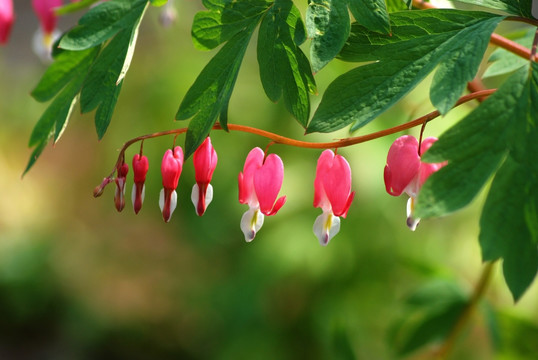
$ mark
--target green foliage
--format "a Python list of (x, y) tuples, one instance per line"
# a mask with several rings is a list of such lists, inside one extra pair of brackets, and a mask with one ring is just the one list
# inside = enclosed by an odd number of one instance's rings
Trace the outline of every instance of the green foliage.
[(312, 40), (310, 51), (310, 56), (313, 70), (315, 73), (319, 71), (339, 53), (349, 35), (350, 27), (350, 20), (346, 3), (340, 0), (331, 0), (327, 1), (319, 0), (313, 0), (309, 2), (306, 17), (306, 23), (308, 35)]
[[(490, 64), (484, 73), (482, 77), (485, 78), (508, 74), (528, 64), (528, 60), (514, 54), (502, 48), (497, 48), (491, 55), (488, 60)], [(512, 40), (526, 48), (530, 48), (535, 34), (534, 30), (521, 34)]]
[(391, 13), (392, 36), (371, 32), (359, 25), (353, 25), (350, 38), (340, 53), (340, 58), (347, 61), (361, 62), (376, 61), (366, 65), (360, 66), (342, 75), (332, 82), (323, 96), (321, 103), (308, 126), (307, 132), (332, 132), (354, 122), (351, 130), (356, 130), (370, 122), (394, 104), (412, 89), (439, 64), (439, 68), (435, 75), (430, 94), (431, 100), (441, 113), (446, 113), (454, 104), (460, 96), (468, 82), (474, 77), (491, 34), (503, 17), (479, 12), (468, 12), (453, 10), (431, 10), (427, 11)]
[[(389, 17), (385, 0), (349, 0), (349, 8), (355, 18), (359, 24), (372, 31), (389, 34), (391, 31)], [(403, 5), (403, 1), (399, 1), (398, 4)]]
[(535, 277), (538, 269), (538, 211), (538, 167), (529, 154), (538, 154), (538, 65), (534, 62), (531, 68), (522, 68), (508, 79), (498, 91), (473, 112), (445, 133), (423, 157), (424, 161), (437, 162), (448, 160), (448, 165), (432, 175), (420, 191), (416, 212), (418, 217), (440, 216), (454, 211), (468, 204), (476, 195), (495, 171), (496, 175), (485, 204), (480, 222), (480, 241), (484, 261), (504, 258), (503, 268), (505, 278), (515, 300), (519, 299)]
[(427, 344), (444, 339), (449, 333), (454, 326), (467, 304), (467, 300), (460, 288), (451, 282), (438, 280), (437, 281), (429, 283), (420, 288), (406, 299), (405, 304), (407, 308), (404, 316), (394, 323), (389, 339), (399, 356), (405, 356)]
[(506, 12), (510, 14), (516, 15), (528, 18), (532, 18), (531, 10), (532, 0), (471, 0), (456, 0), (456, 1), (464, 3), (481, 6), (492, 9), (499, 10)]
[(306, 127), (310, 113), (310, 104), (309, 93), (313, 93), (317, 90), (308, 60), (299, 47), (306, 39), (305, 32), (299, 11), (290, 1), (278, 1), (269, 9), (260, 26), (257, 49), (260, 77), (265, 91), (270, 100), (276, 102), (283, 96), (284, 103), (289, 112), (297, 119), (302, 126)]
[[(30, 137), (29, 146), (36, 146), (25, 169), (25, 173), (32, 167), (52, 136), (55, 143), (64, 131), (78, 94), (80, 93), (81, 112), (86, 113), (98, 107), (95, 116), (95, 123), (98, 139), (102, 138), (108, 127), (120, 92), (123, 79), (129, 68), (134, 51), (140, 22), (149, 3), (145, 0), (113, 0), (92, 8), (80, 19), (79, 24), (61, 38), (58, 46), (63, 50), (54, 52), (55, 61), (46, 72), (31, 94), (35, 99), (42, 102), (50, 100), (60, 92), (38, 121)], [(112, 38), (104, 48), (100, 45)]]

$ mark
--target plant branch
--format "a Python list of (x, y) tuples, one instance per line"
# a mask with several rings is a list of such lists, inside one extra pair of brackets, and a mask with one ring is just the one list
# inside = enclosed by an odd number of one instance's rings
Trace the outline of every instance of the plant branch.
[[(514, 42), (504, 37), (497, 34), (493, 33), (490, 38), (490, 42), (507, 50), (523, 58), (527, 59), (531, 59), (531, 54), (530, 50), (521, 45)], [(421, 0), (413, 0), (413, 6), (420, 9), (435, 9), (436, 7), (432, 4), (428, 2)], [(538, 22), (534, 20), (518, 17), (511, 16), (506, 18), (506, 20), (517, 21), (524, 22), (538, 27)]]
[[(424, 124), (438, 117), (441, 114), (436, 110), (416, 119), (400, 125), (366, 135), (342, 139), (331, 142), (326, 142), (320, 143), (304, 141), (293, 139), (263, 130), (243, 125), (232, 124), (228, 124), (228, 130), (244, 132), (261, 136), (270, 139), (273, 144), (279, 144), (297, 147), (316, 149), (327, 149), (345, 147), (369, 141), (389, 135)], [(116, 163), (113, 170), (109, 176), (104, 179), (102, 184), (96, 187), (94, 191), (94, 196), (97, 197), (101, 195), (104, 188), (110, 182), (119, 166), (124, 162), (126, 149), (134, 143), (148, 139), (169, 135), (178, 135), (187, 132), (188, 128), (181, 128), (163, 131), (136, 137), (125, 142), (121, 149)], [(497, 89), (489, 89), (471, 93), (460, 98), (454, 106), (457, 106), (472, 100), (486, 97), (494, 93)], [(212, 129), (215, 130), (222, 130), (221, 124), (215, 124)]]
[(464, 329), (478, 303), (483, 296), (491, 278), (491, 277), (496, 261), (490, 261), (492, 262), (487, 262), (481, 273), (480, 278), (469, 300), (448, 336), (442, 345), (436, 350), (437, 359), (442, 360), (446, 359), (453, 347), (458, 337)]

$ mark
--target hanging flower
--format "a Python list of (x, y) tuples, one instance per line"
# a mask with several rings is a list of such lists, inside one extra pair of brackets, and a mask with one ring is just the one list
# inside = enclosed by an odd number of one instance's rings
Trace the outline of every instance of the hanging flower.
[(249, 209), (242, 217), (240, 226), (245, 236), (245, 240), (248, 242), (252, 241), (263, 224), (264, 220), (264, 214), (268, 216), (275, 215), (284, 204), (286, 200), (285, 196), (280, 197), (277, 201), (277, 197), (282, 185), (284, 173), (284, 168), (282, 160), (278, 155), (270, 154), (264, 160), (264, 153), (260, 148), (256, 147), (248, 154), (243, 170), (239, 175), (238, 179), (239, 191), (239, 203), (249, 205)]
[(182, 147), (176, 146), (173, 152), (169, 148), (164, 154), (161, 167), (163, 189), (160, 191), (159, 205), (165, 222), (169, 222), (170, 218), (176, 207), (177, 203), (177, 194), (175, 190), (178, 185), (178, 181), (181, 174), (184, 159)]
[(8, 41), (12, 25), (13, 25), (14, 19), (13, 3), (12, 0), (0, 0), (0, 45), (6, 44)]
[(55, 8), (62, 6), (62, 0), (32, 0), (32, 5), (41, 25), (40, 27), (34, 36), (33, 43), (33, 49), (37, 56), (44, 61), (52, 61), (52, 44), (59, 38), (60, 34), (56, 27), (57, 23), (57, 17), (54, 12)]
[(118, 212), (121, 212), (125, 206), (125, 190), (126, 178), (129, 168), (126, 163), (122, 163), (117, 170), (117, 175), (115, 181), (116, 185), (116, 189), (114, 198), (115, 206)]
[(395, 140), (391, 146), (387, 158), (387, 164), (384, 170), (384, 179), (387, 192), (393, 196), (399, 196), (403, 191), (410, 197), (407, 204), (407, 225), (414, 232), (421, 219), (413, 217), (414, 209), (414, 205), (420, 189), (430, 175), (444, 166), (447, 162), (441, 163), (425, 163), (421, 161), (421, 157), (431, 146), (438, 139), (431, 137), (424, 139), (420, 147), (420, 155), (419, 152), (419, 144), (416, 138), (408, 135), (404, 135)]
[(147, 157), (139, 154), (135, 154), (132, 161), (134, 176), (134, 183), (131, 196), (132, 201), (135, 213), (138, 214), (142, 206), (144, 200), (145, 194), (145, 185), (146, 175), (149, 169), (149, 165)]
[(351, 192), (351, 170), (348, 162), (341, 156), (336, 154), (331, 150), (324, 150), (318, 160), (314, 185), (314, 200), (313, 205), (322, 209), (323, 213), (316, 218), (313, 228), (314, 233), (318, 238), (321, 245), (325, 246), (339, 232), (340, 226), (340, 216), (345, 218), (355, 194), (355, 192)]
[(193, 154), (193, 160), (195, 171), (195, 176), (196, 184), (194, 184), (191, 195), (191, 199), (194, 205), (196, 211), (199, 216), (203, 215), (213, 198), (213, 188), (210, 182), (218, 160), (217, 154), (211, 143), (209, 136), (204, 141)]

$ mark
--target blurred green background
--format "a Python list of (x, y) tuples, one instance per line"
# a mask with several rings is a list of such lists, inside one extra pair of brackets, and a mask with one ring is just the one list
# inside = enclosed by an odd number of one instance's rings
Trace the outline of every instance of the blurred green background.
[[(92, 197), (92, 190), (111, 171), (122, 143), (141, 134), (186, 126), (185, 122), (172, 121), (183, 95), (214, 52), (197, 52), (189, 38), (193, 15), (203, 7), (198, 2), (178, 1), (179, 20), (169, 30), (158, 26), (159, 9), (150, 8), (141, 28), (139, 43), (107, 135), (98, 143), (91, 116), (74, 114), (60, 143), (48, 147), (32, 170), (21, 180), (21, 175), (31, 151), (26, 146), (32, 127), (46, 107), (28, 96), (46, 67), (31, 52), (31, 38), (37, 24), (27, 3), (16, 2), (17, 20), (9, 46), (0, 49), (0, 359), (395, 359), (400, 339), (413, 331), (413, 324), (396, 331), (393, 324), (416, 316), (406, 304), (407, 296), (429, 284), (448, 284), (469, 295), (482, 269), (478, 240), (478, 219), (483, 198), (476, 199), (471, 206), (447, 218), (423, 221), (414, 234), (405, 225), (406, 198), (386, 195), (382, 177), (388, 147), (399, 134), (338, 151), (350, 161), (356, 197), (339, 233), (325, 249), (319, 245), (311, 229), (319, 210), (312, 207), (315, 167), (319, 151), (274, 145), (269, 150), (280, 155), (286, 167), (282, 192), (289, 200), (276, 216), (268, 218), (253, 243), (246, 244), (238, 224), (247, 207), (237, 202), (237, 177), (248, 151), (255, 146), (265, 147), (269, 140), (249, 134), (214, 131), (211, 138), (220, 158), (213, 179), (214, 199), (203, 218), (196, 217), (189, 195), (195, 178), (190, 158), (185, 164), (178, 189), (179, 203), (170, 223), (163, 223), (159, 209), (160, 163), (164, 151), (172, 145), (173, 136), (144, 142), (144, 152), (150, 159), (144, 208), (135, 216), (129, 204), (121, 214), (114, 210), (112, 185), (99, 200)], [(532, 359), (538, 357), (538, 286), (536, 282), (514, 306), (498, 265), (484, 302), (458, 340), (450, 359)], [(303, 136), (303, 129), (288, 115), (282, 104), (273, 104), (265, 97), (258, 75), (255, 46), (250, 45), (230, 105), (230, 122), (250, 125), (302, 140), (325, 141), (350, 136), (344, 131), (335, 134)], [(385, 129), (429, 112), (428, 84), (424, 84), (359, 134)], [(468, 104), (429, 124), (425, 136), (437, 136), (474, 107)], [(320, 95), (331, 80), (353, 65), (335, 61), (316, 75)], [(415, 360), (431, 358), (435, 344), (408, 355)], [(62, 19), (60, 26), (64, 31), (77, 20), (73, 17)], [(139, 150), (135, 144), (127, 153), (128, 160)], [(408, 132), (418, 137), (418, 128)], [(127, 194), (133, 184), (129, 176)], [(316, 106), (321, 95), (312, 98)]]

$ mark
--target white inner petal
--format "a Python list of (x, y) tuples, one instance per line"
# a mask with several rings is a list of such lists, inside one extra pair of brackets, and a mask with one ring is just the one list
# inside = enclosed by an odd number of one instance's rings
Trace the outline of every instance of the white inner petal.
[(264, 215), (260, 212), (258, 208), (249, 208), (249, 210), (244, 213), (241, 220), (240, 227), (244, 234), (246, 242), (251, 242), (254, 238), (262, 226), (264, 221)]
[(340, 228), (340, 218), (333, 215), (331, 211), (327, 211), (318, 216), (315, 221), (313, 226), (313, 230), (314, 234), (318, 237), (319, 241), (322, 246), (326, 246), (333, 237), (339, 232)]
[(206, 203), (205, 202), (206, 208), (210, 204), (213, 198), (213, 188), (211, 184), (208, 184), (206, 191), (205, 199)]
[(197, 184), (195, 183), (193, 186), (191, 194), (191, 200), (194, 206), (195, 210), (196, 211), (197, 211), (199, 196), (199, 188)]
[(165, 188), (161, 189), (159, 199), (159, 205), (161, 212), (163, 211), (164, 207), (164, 189)]
[(414, 215), (414, 200), (416, 200), (412, 197), (411, 196), (408, 200), (407, 205), (407, 225), (411, 231), (415, 231), (415, 230), (418, 225), (420, 221), (420, 218), (414, 218), (413, 213)]

